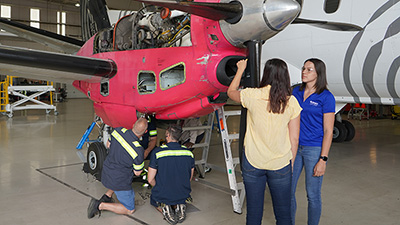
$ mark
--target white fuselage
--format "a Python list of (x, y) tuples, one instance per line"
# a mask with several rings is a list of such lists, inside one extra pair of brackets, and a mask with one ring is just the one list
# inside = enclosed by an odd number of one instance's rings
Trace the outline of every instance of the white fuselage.
[(286, 29), (269, 40), (263, 46), (262, 57), (263, 63), (268, 59), (276, 57), (285, 60), (289, 65), (292, 84), (301, 83), (300, 69), (306, 59), (315, 57), (324, 61), (327, 67), (328, 88), (335, 96), (337, 103), (355, 103), (400, 105), (400, 80), (399, 76), (400, 58), (400, 0), (351, 0), (341, 1), (338, 10), (330, 15), (324, 11), (324, 1), (304, 0), (300, 17), (306, 19), (355, 24), (364, 29), (360, 31), (335, 31), (304, 24), (290, 24)]

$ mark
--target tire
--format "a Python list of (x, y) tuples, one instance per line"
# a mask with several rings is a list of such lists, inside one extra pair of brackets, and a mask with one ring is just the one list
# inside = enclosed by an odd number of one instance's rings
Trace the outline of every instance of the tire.
[(89, 145), (89, 147), (87, 153), (87, 159), (88, 169), (89, 173), (93, 175), (99, 180), (101, 180), (101, 173), (103, 166), (103, 164), (105, 160), (107, 155), (107, 151), (103, 143), (99, 142), (94, 142)]
[(350, 141), (354, 138), (355, 134), (355, 129), (353, 125), (350, 121), (344, 120), (342, 120), (342, 124), (344, 124), (347, 131), (347, 135), (344, 141)]
[(347, 130), (344, 124), (341, 123), (337, 121), (336, 120), (334, 124), (333, 137), (333, 142), (342, 142), (346, 139), (347, 135)]

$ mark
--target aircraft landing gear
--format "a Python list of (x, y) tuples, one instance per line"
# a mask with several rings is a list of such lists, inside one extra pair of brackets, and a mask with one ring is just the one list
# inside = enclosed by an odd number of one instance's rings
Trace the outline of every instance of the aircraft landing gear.
[(350, 141), (354, 138), (355, 134), (355, 129), (353, 125), (350, 121), (346, 120), (342, 120), (342, 125), (343, 123), (347, 131), (347, 133), (346, 137), (344, 141)]
[(337, 142), (350, 141), (354, 138), (355, 134), (355, 129), (351, 122), (347, 120), (341, 120), (341, 118), (338, 119), (340, 120), (337, 119), (334, 124), (333, 137), (333, 142)]
[(335, 121), (334, 125), (333, 134), (333, 142), (342, 142), (346, 139), (347, 135), (347, 130), (344, 124), (338, 121)]
[[(107, 148), (105, 147), (111, 132), (111, 127), (110, 127), (102, 122), (101, 118), (96, 116), (92, 123), (87, 129), (78, 144), (76, 149), (78, 149), (77, 153), (79, 157), (84, 162), (83, 169), (84, 172), (93, 175), (97, 180), (101, 181), (101, 173), (103, 166), (103, 164), (108, 154)], [(89, 136), (92, 131), (97, 124), (99, 131), (98, 139), (93, 140), (89, 140)], [(80, 150), (86, 142), (88, 147), (86, 157)]]
[(89, 145), (89, 146), (87, 154), (87, 168), (89, 173), (96, 177), (97, 180), (101, 181), (101, 173), (103, 166), (103, 164), (107, 155), (107, 150), (102, 142), (94, 142)]

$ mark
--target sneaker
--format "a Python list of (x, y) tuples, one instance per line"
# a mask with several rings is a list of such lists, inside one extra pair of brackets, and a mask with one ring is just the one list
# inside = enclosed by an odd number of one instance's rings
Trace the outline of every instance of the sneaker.
[(87, 215), (89, 219), (93, 218), (98, 212), (100, 217), (100, 213), (99, 206), (101, 202), (102, 201), (98, 200), (92, 198), (89, 204), (87, 211)]
[(193, 199), (190, 195), (185, 201), (187, 203), (193, 203)]
[(185, 220), (186, 216), (186, 205), (184, 204), (179, 204), (176, 206), (175, 213), (176, 219), (178, 223), (182, 223)]
[(99, 200), (99, 201), (107, 203), (112, 203), (115, 201), (111, 198), (113, 197), (110, 197), (105, 194), (103, 194), (103, 195)]
[(165, 220), (169, 223), (175, 225), (177, 222), (176, 221), (174, 212), (171, 206), (169, 205), (167, 205), (163, 204), (162, 208), (162, 212)]

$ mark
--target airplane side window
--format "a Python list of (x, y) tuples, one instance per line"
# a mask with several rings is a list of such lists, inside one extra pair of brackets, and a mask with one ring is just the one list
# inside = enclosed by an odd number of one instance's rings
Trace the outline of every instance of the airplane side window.
[(138, 82), (137, 86), (138, 88), (138, 92), (141, 94), (150, 94), (155, 92), (156, 90), (156, 80), (155, 75), (153, 72), (149, 71), (140, 71), (138, 77)]
[(334, 13), (338, 10), (340, 2), (340, 0), (325, 0), (325, 4), (324, 8), (325, 12), (329, 14)]
[(165, 90), (183, 83), (185, 82), (185, 64), (182, 62), (172, 66), (160, 72), (160, 85), (162, 90)]
[(102, 96), (108, 96), (109, 94), (109, 81), (105, 81), (107, 82), (101, 82), (100, 87), (100, 92)]

